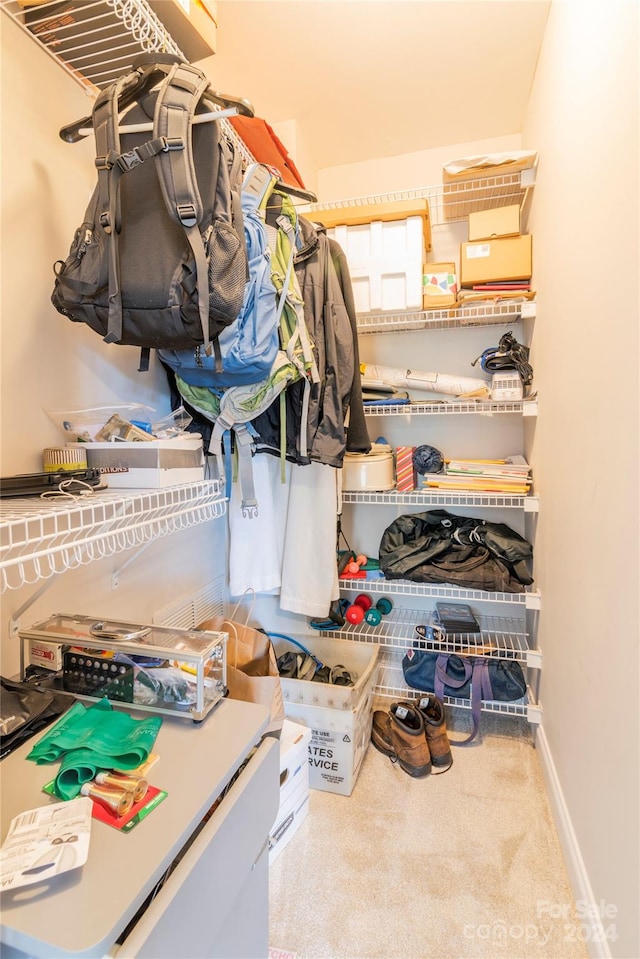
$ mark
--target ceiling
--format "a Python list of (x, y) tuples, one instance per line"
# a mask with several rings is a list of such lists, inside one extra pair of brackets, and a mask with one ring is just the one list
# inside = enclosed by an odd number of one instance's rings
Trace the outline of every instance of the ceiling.
[(305, 0), (218, 0), (217, 53), (201, 63), (217, 90), (251, 100), (258, 115), (272, 124), (296, 120), (296, 137), (317, 169), (375, 158), (398, 155), (520, 132), (550, 6), (547, 0)]

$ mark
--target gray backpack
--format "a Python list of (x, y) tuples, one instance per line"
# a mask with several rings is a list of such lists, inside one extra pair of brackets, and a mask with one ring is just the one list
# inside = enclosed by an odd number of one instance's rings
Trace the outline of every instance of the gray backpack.
[[(149, 349), (191, 349), (201, 345), (206, 353), (219, 355), (216, 336), (236, 319), (242, 306), (248, 271), (240, 198), (242, 175), (240, 157), (217, 121), (193, 122), (197, 114), (210, 113), (220, 101), (200, 69), (171, 57), (158, 57), (158, 61), (131, 71), (98, 95), (92, 113), (98, 181), (81, 226), (76, 231), (67, 260), (55, 263), (56, 280), (51, 300), (56, 309), (74, 322), (84, 322), (107, 342), (142, 347), (141, 369), (147, 369)], [(153, 124), (152, 132), (136, 132), (136, 126)], [(124, 119), (117, 114), (129, 106)]]

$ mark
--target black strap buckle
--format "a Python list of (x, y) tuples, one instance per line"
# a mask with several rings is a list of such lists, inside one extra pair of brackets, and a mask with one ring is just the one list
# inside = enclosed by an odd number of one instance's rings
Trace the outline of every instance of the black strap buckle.
[(132, 149), (134, 150), (122, 154), (118, 157), (117, 162), (118, 167), (124, 172), (128, 172), (135, 167), (143, 162), (143, 158), (139, 154), (137, 148)]
[(163, 148), (163, 152), (166, 152), (184, 149), (184, 141), (182, 137), (171, 138), (161, 137), (164, 142)]

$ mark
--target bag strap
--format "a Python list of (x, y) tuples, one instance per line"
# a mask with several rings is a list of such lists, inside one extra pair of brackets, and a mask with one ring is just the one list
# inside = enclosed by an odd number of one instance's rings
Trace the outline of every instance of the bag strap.
[(154, 113), (153, 137), (166, 139), (167, 148), (158, 159), (157, 168), (160, 186), (169, 216), (183, 228), (194, 256), (198, 291), (198, 304), (205, 351), (211, 356), (212, 348), (209, 324), (209, 287), (207, 257), (200, 229), (204, 212), (195, 169), (192, 138), (193, 120), (196, 108), (209, 86), (209, 81), (200, 70), (187, 63), (175, 63), (160, 86)]
[(241, 625), (247, 626), (252, 615), (255, 603), (256, 595), (253, 587), (247, 587), (240, 598), (238, 600), (228, 619), (238, 621), (237, 614), (244, 599), (249, 595), (251, 596), (251, 602), (245, 620)]
[(448, 675), (446, 668), (450, 658), (448, 654), (440, 654), (437, 659), (434, 681), (434, 693), (441, 701), (445, 697), (445, 685), (454, 690), (462, 687), (471, 679), (470, 699), (471, 697), (472, 731), (467, 738), (462, 740), (450, 740), (451, 744), (457, 746), (466, 746), (475, 740), (480, 726), (482, 699), (491, 700), (493, 695), (488, 666), (488, 661), (482, 657), (472, 657), (470, 663), (466, 658), (456, 657), (462, 662), (465, 674), (463, 679), (457, 679)]
[[(98, 220), (108, 238), (109, 252), (109, 277), (107, 333), (103, 340), (109, 343), (118, 343), (122, 338), (122, 293), (120, 285), (120, 268), (118, 244), (121, 224), (119, 185), (122, 176), (147, 159), (168, 151), (170, 146), (166, 138), (157, 136), (128, 152), (122, 153), (118, 126), (120, 106), (128, 105), (138, 96), (145, 92), (149, 84), (141, 81), (142, 75), (140, 69), (121, 77), (98, 95), (93, 108), (92, 117), (96, 147), (96, 158), (95, 163), (98, 173)], [(139, 370), (146, 370), (149, 366), (149, 348), (142, 348)], [(147, 80), (154, 80), (162, 75), (162, 68), (148, 76)]]

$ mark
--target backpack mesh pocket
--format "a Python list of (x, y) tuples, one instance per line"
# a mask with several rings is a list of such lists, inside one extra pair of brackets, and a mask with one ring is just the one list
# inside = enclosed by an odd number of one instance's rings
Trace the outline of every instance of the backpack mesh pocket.
[(213, 230), (209, 243), (209, 317), (223, 326), (228, 326), (237, 318), (243, 305), (245, 286), (248, 279), (248, 268), (245, 248), (234, 229), (225, 222), (213, 223)]

